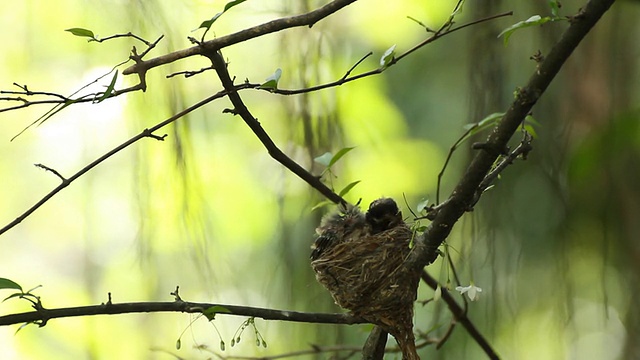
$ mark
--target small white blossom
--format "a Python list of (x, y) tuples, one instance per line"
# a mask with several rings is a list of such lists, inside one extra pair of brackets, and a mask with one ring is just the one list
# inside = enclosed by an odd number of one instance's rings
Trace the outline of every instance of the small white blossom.
[(465, 287), (461, 286), (457, 286), (456, 289), (458, 291), (462, 294), (466, 293), (470, 300), (473, 301), (477, 300), (479, 297), (479, 293), (483, 291), (482, 290), (481, 288), (476, 286), (473, 283), (468, 286)]

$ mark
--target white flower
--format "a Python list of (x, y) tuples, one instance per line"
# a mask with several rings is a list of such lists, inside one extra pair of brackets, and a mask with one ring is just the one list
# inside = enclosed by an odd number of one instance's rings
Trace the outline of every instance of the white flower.
[(463, 294), (467, 293), (467, 295), (471, 301), (476, 301), (479, 297), (479, 293), (483, 291), (482, 290), (481, 288), (476, 286), (472, 283), (470, 285), (465, 287), (461, 286), (456, 286), (456, 290)]

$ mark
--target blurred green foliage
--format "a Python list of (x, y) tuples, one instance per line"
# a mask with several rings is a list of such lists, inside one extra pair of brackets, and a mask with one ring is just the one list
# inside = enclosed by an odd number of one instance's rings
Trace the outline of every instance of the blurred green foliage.
[[(77, 306), (105, 302), (110, 291), (114, 302), (171, 300), (170, 292), (179, 284), (184, 300), (308, 311), (339, 312), (326, 291), (316, 283), (307, 259), (315, 228), (326, 208), (311, 210), (323, 198), (271, 159), (241, 120), (221, 111), (230, 105), (224, 99), (193, 113), (166, 129), (167, 141), (144, 140), (90, 172), (0, 239), (0, 275), (27, 287), (44, 285), (35, 291), (47, 307)], [(635, 300), (640, 291), (639, 196), (638, 61), (638, 5), (620, 1), (581, 45), (534, 110), (537, 136), (529, 159), (509, 167), (472, 213), (466, 214), (447, 242), (463, 286), (473, 282), (484, 290), (479, 300), (470, 304), (470, 317), (504, 359), (631, 359), (639, 357), (640, 316)], [(288, 97), (250, 90), (241, 95), (279, 147), (318, 176), (325, 168), (312, 160), (322, 154), (356, 146), (331, 168), (335, 190), (361, 180), (345, 197), (364, 206), (381, 195), (409, 201), (402, 206), (405, 216), (424, 198), (434, 199), (436, 180), (450, 146), (465, 132), (464, 126), (508, 108), (515, 88), (523, 85), (537, 65), (529, 59), (538, 49), (544, 54), (568, 25), (565, 21), (519, 30), (505, 48), (496, 35), (518, 21), (537, 14), (550, 15), (548, 2), (468, 2), (456, 24), (513, 9), (514, 16), (464, 30), (421, 49), (384, 73), (321, 92)], [(223, 10), (226, 1), (202, 1), (185, 4), (168, 1), (27, 1), (3, 3), (0, 26), (4, 36), (0, 65), (0, 89), (7, 90), (15, 82), (33, 89), (69, 94), (126, 59), (135, 41), (125, 38), (99, 43), (69, 36), (63, 29), (90, 28), (98, 38), (130, 31), (149, 40), (166, 35), (149, 57), (192, 46), (187, 38), (202, 20)], [(9, 139), (48, 109), (35, 107), (1, 114), (0, 163), (0, 221), (6, 224), (58, 184), (56, 177), (31, 165), (40, 162), (68, 176), (129, 137), (221, 89), (212, 71), (191, 78), (165, 77), (174, 72), (204, 68), (207, 59), (191, 58), (149, 71), (147, 91), (85, 105), (73, 105), (9, 143)], [(213, 352), (229, 355), (264, 356), (310, 348), (308, 344), (361, 346), (371, 326), (341, 326), (251, 321), (260, 336), (220, 351), (221, 339), (228, 343), (247, 320), (218, 314), (213, 324), (184, 314), (131, 314), (112, 317), (71, 318), (52, 321), (43, 328), (27, 327), (14, 337), (15, 328), (0, 328), (0, 352), (2, 359), (134, 359), (211, 358)], [(377, 68), (379, 59), (394, 43), (399, 54), (429, 35), (407, 15), (433, 29), (446, 20), (456, 1), (405, 1), (401, 3), (378, 0), (356, 3), (311, 27), (271, 35), (224, 49), (231, 74), (258, 84), (277, 67), (286, 75), (277, 81), (278, 88), (302, 88), (338, 79), (369, 50), (376, 54), (358, 67), (355, 72)], [(208, 36), (220, 36), (280, 17), (310, 11), (324, 2), (310, 1), (244, 2), (215, 21)], [(430, 345), (420, 350), (423, 358), (482, 359), (482, 353), (460, 326), (440, 351)], [(439, 301), (416, 307), (416, 328), (440, 337), (452, 316)], [(441, 195), (452, 189), (473, 152), (461, 145), (445, 175)], [(100, 92), (134, 83), (130, 77), (113, 76), (96, 85)], [(454, 279), (446, 263), (439, 260), (427, 270), (443, 283)], [(28, 304), (13, 300), (0, 304), (1, 314), (30, 310)], [(576, 13), (583, 1), (562, 1), (561, 16)], [(433, 291), (421, 286), (419, 300), (431, 299)]]

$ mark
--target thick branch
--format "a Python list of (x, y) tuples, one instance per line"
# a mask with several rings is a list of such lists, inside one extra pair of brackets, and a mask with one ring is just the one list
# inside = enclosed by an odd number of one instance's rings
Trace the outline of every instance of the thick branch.
[(127, 75), (144, 71), (191, 56), (214, 52), (222, 48), (251, 39), (290, 28), (304, 26), (312, 26), (317, 22), (356, 1), (357, 0), (335, 0), (313, 11), (304, 14), (278, 19), (225, 36), (204, 42), (200, 45), (157, 57), (146, 61), (140, 62), (124, 70), (122, 74)]
[(475, 193), (500, 153), (500, 149), (505, 149), (509, 140), (556, 75), (564, 63), (580, 42), (614, 2), (614, 0), (590, 0), (577, 16), (572, 18), (572, 23), (536, 70), (525, 87), (520, 90), (515, 100), (502, 119), (494, 129), (488, 139), (484, 150), (480, 150), (474, 158), (448, 200), (446, 205), (439, 211), (425, 233), (416, 240), (416, 249), (412, 253), (410, 264), (418, 269), (434, 261), (437, 256), (437, 249), (448, 235), (456, 222), (470, 207), (473, 202)]
[(115, 304), (109, 303), (100, 305), (51, 309), (43, 309), (27, 312), (0, 316), (0, 326), (33, 322), (44, 326), (48, 320), (58, 318), (100, 315), (111, 315), (133, 313), (168, 312), (201, 313), (215, 306), (228, 310), (228, 312), (221, 312), (216, 315), (230, 315), (256, 317), (268, 320), (277, 320), (295, 322), (335, 324), (348, 324), (367, 323), (366, 320), (347, 314), (306, 313), (302, 312), (288, 311), (231, 305), (187, 302), (181, 301), (171, 302), (142, 302)]

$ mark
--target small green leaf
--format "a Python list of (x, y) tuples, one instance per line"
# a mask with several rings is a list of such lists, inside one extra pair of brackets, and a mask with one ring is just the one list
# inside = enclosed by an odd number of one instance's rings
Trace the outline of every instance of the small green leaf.
[(360, 182), (362, 182), (359, 180), (357, 181), (355, 181), (349, 184), (339, 192), (339, 196), (342, 197), (348, 193), (352, 188)]
[(559, 10), (561, 6), (557, 0), (550, 0), (548, 1), (550, 8), (551, 6), (551, 12), (553, 17), (559, 17)]
[(449, 16), (452, 18), (461, 13), (463, 8), (464, 2), (464, 0), (461, 0), (458, 5), (455, 9), (454, 12)]
[(265, 82), (258, 87), (260, 89), (277, 89), (279, 80), (280, 80), (282, 73), (282, 71), (279, 67), (272, 75), (265, 79)]
[(525, 116), (524, 129), (530, 134), (531, 134), (534, 139), (538, 138), (537, 131), (536, 133), (535, 127), (541, 127), (542, 125), (537, 121), (536, 121), (534, 117), (530, 115)]
[(109, 97), (113, 92), (117, 78), (118, 74), (118, 70), (116, 70), (109, 85), (103, 94), (95, 103), (99, 103), (103, 101)]
[(498, 38), (504, 35), (504, 45), (506, 46), (511, 35), (517, 30), (528, 27), (541, 25), (549, 21), (554, 20), (550, 17), (542, 17), (539, 15), (534, 15), (528, 19), (517, 23), (509, 27), (501, 32), (498, 36)]
[(226, 4), (224, 8), (224, 12), (225, 12), (234, 6), (235, 6), (247, 0), (234, 0), (236, 1), (232, 1)]
[(502, 118), (505, 114), (505, 113), (500, 112), (502, 113), (493, 113), (487, 116), (478, 122), (465, 125), (464, 125), (463, 129), (468, 130), (475, 128), (483, 128), (481, 129), (476, 131), (480, 131), (488, 126), (492, 125), (493, 124), (498, 120)]
[(327, 167), (329, 167), (333, 156), (334, 155), (329, 152), (327, 152), (322, 155), (315, 158), (314, 157), (314, 161), (318, 163)]
[(203, 315), (205, 315), (210, 321), (215, 319), (215, 315), (219, 313), (230, 313), (232, 312), (228, 309), (224, 307), (219, 305), (215, 305), (208, 308), (203, 311)]
[(69, 29), (65, 29), (65, 31), (71, 32), (73, 35), (81, 37), (88, 37), (92, 39), (96, 39), (94, 33), (90, 30), (82, 28), (71, 28)]
[(313, 211), (320, 208), (333, 204), (332, 202), (328, 200), (323, 200), (325, 201), (322, 201), (312, 207), (311, 211)]
[(331, 159), (328, 165), (326, 166), (330, 167), (332, 166), (342, 158), (342, 157), (355, 148), (356, 147), (345, 147), (337, 152)]
[(465, 125), (464, 129), (469, 131), (465, 135), (459, 142), (460, 144), (466, 141), (473, 136), (478, 133), (483, 131), (488, 128), (493, 126), (503, 117), (505, 113), (492, 113), (477, 123), (473, 123)]
[(203, 21), (198, 28), (193, 31), (203, 28), (209, 31), (209, 29), (212, 25), (223, 13), (224, 12), (219, 12), (210, 19), (208, 20)]
[(527, 115), (525, 118), (525, 123), (530, 123), (528, 124), (534, 125), (539, 127), (542, 126), (539, 122), (535, 120), (535, 118), (531, 115)]
[(203, 28), (207, 30), (205, 31), (208, 31), (215, 21), (221, 16), (228, 10), (234, 6), (246, 1), (247, 0), (236, 0), (230, 2), (226, 4), (223, 11), (218, 13), (211, 18), (211, 19), (203, 21), (198, 28), (193, 31)]
[(381, 67), (385, 67), (389, 65), (393, 60), (395, 56), (395, 50), (396, 46), (395, 44), (385, 51), (380, 60), (380, 65)]
[(0, 278), (0, 289), (13, 289), (22, 291), (22, 287), (20, 285), (13, 281), (9, 279), (4, 278)]
[(25, 295), (25, 294), (21, 292), (19, 293), (14, 293), (7, 297), (2, 300), (2, 302), (6, 302), (5, 301), (13, 298), (20, 297)]
[(525, 123), (524, 127), (525, 131), (526, 131), (535, 139), (539, 138), (538, 137), (537, 133), (535, 129), (532, 125), (528, 124)]

